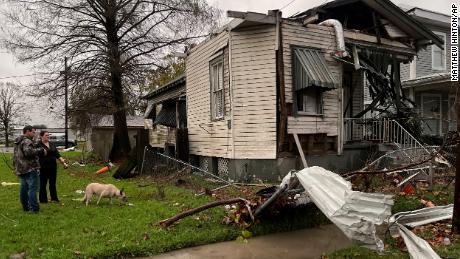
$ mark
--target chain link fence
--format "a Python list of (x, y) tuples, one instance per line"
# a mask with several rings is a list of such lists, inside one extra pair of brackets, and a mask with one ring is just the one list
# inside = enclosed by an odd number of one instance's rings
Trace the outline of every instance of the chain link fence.
[(145, 146), (142, 166), (139, 172), (141, 176), (148, 176), (153, 178), (157, 182), (168, 182), (172, 183), (193, 189), (198, 193), (201, 194), (215, 190), (221, 189), (228, 186), (233, 185), (232, 182), (228, 181), (221, 177), (222, 176), (228, 175), (228, 159), (222, 159), (218, 160), (218, 167), (223, 174), (215, 175), (209, 172), (208, 171), (209, 165), (208, 160), (201, 157), (198, 162), (199, 167), (192, 165), (192, 164), (161, 153)]

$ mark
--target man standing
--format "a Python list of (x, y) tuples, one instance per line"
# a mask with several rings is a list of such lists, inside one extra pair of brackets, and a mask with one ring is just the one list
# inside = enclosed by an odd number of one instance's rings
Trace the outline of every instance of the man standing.
[(15, 168), (15, 173), (20, 179), (20, 199), (24, 211), (34, 213), (39, 213), (39, 204), (37, 199), (37, 195), (39, 184), (39, 172), (40, 166), (38, 156), (47, 154), (43, 148), (36, 148), (32, 140), (35, 134), (35, 129), (29, 125), (23, 128), (23, 135), (15, 139), (14, 147), (13, 164)]

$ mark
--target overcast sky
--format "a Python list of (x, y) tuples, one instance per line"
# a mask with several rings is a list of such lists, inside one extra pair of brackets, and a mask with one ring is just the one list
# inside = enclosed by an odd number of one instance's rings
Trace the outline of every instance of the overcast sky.
[[(223, 15), (226, 16), (226, 10), (241, 11), (249, 11), (265, 13), (269, 10), (277, 9), (281, 9), (283, 13), (283, 17), (288, 17), (298, 12), (303, 11), (330, 1), (320, 0), (207, 0), (210, 4), (223, 10)], [(0, 49), (0, 81), (20, 82), (24, 83), (31, 78), (23, 75), (33, 74), (33, 72), (25, 66), (17, 63), (14, 59), (12, 55), (8, 54), (5, 50)], [(46, 124), (50, 127), (56, 127), (63, 126), (64, 120), (60, 121), (54, 117), (44, 116), (49, 105), (44, 101), (39, 103), (35, 102), (31, 102), (28, 107), (31, 112), (31, 124)], [(449, 14), (450, 10), (450, 4), (454, 2), (459, 3), (460, 0), (391, 0), (398, 5), (402, 3), (409, 5)]]

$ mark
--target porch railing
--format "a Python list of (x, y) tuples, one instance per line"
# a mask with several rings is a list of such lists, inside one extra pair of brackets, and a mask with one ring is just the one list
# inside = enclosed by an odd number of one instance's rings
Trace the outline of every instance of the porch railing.
[[(386, 143), (396, 146), (395, 150), (386, 153), (366, 166), (363, 170), (371, 168), (383, 170), (390, 167), (395, 161), (399, 164), (410, 164), (424, 160), (431, 155), (430, 151), (421, 143), (398, 122), (392, 119), (384, 118), (382, 119), (344, 119), (344, 139), (346, 142), (357, 141), (368, 141), (380, 143)], [(423, 166), (404, 171), (405, 180), (400, 183), (400, 187), (406, 182), (420, 175), (429, 181), (431, 187), (432, 171), (432, 164), (428, 166)]]
[(424, 145), (421, 143), (398, 122), (395, 120), (386, 118), (380, 119), (373, 119), (361, 118), (357, 119), (353, 118), (346, 118), (344, 121), (344, 138), (345, 142), (367, 141), (381, 143), (387, 143), (396, 145), (400, 149), (420, 149), (427, 153), (431, 153), (425, 149)]

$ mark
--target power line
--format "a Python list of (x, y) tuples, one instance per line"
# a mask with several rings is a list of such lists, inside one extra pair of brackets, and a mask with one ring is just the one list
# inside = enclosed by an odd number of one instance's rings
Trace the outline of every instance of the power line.
[(279, 9), (282, 10), (297, 0), (293, 0), (284, 6)]
[(52, 72), (51, 72), (49, 73), (37, 73), (33, 74), (21, 75), (12, 76), (0, 77), (0, 80), (5, 79), (17, 78), (26, 77), (41, 75), (57, 74)]

